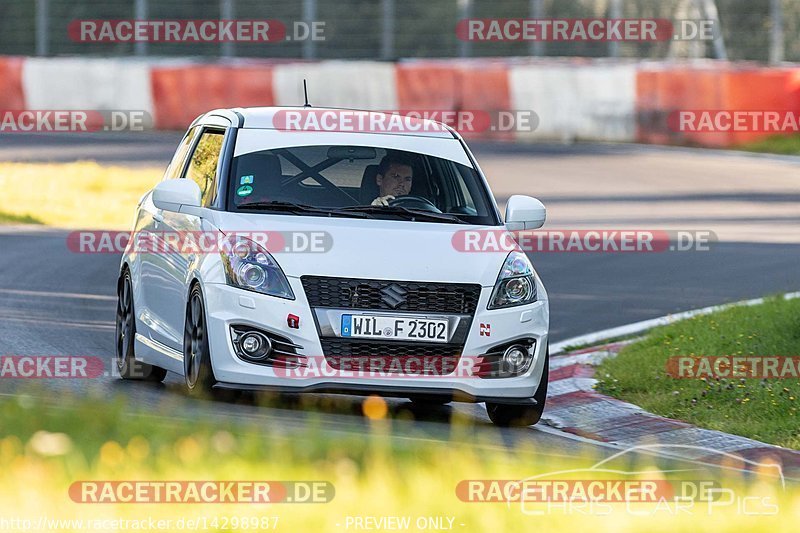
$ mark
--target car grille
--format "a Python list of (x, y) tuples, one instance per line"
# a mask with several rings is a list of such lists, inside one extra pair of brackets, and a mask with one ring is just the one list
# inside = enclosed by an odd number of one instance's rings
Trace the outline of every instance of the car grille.
[(324, 277), (302, 276), (301, 281), (310, 305), (316, 307), (408, 311), (462, 314), (474, 314), (480, 296), (481, 286), (476, 284), (437, 283)]
[(327, 364), (336, 370), (382, 372), (389, 374), (422, 375), (449, 375), (456, 370), (463, 348), (460, 344), (403, 343), (363, 341), (358, 341), (336, 338), (322, 338), (321, 343)]

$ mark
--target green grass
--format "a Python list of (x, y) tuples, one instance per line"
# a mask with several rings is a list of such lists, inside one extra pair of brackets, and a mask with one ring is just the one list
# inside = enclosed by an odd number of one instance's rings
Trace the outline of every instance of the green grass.
[(686, 421), (699, 426), (731, 433), (790, 448), (800, 449), (800, 379), (727, 379), (723, 378), (677, 379), (667, 374), (666, 363), (670, 356), (800, 356), (800, 299), (787, 300), (775, 297), (758, 306), (728, 308), (719, 312), (678, 322), (652, 330), (644, 340), (627, 346), (614, 358), (604, 361), (597, 370), (598, 391), (636, 404), (653, 413)]
[(768, 137), (762, 140), (735, 147), (741, 150), (763, 153), (768, 153), (786, 155), (800, 155), (800, 135), (787, 136), (781, 135)]
[(24, 215), (12, 214), (0, 211), (0, 224), (42, 224), (42, 221), (30, 215)]

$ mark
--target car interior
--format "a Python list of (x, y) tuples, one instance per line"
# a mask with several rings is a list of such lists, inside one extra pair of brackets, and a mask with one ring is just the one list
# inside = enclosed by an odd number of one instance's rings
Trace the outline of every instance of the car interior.
[[(329, 146), (322, 159), (318, 150), (312, 156), (307, 147), (274, 149), (251, 153), (237, 157), (234, 162), (231, 185), (234, 207), (263, 202), (289, 202), (318, 207), (336, 207), (367, 206), (380, 194), (376, 179), (380, 162), (388, 150), (368, 147)], [(412, 162), (414, 178), (409, 196), (421, 198), (430, 201), (439, 211), (469, 215), (477, 214), (469, 194), (465, 194), (451, 166), (436, 158), (408, 152), (399, 152)], [(244, 183), (252, 188), (239, 192)], [(449, 185), (444, 186), (445, 180), (450, 180)]]

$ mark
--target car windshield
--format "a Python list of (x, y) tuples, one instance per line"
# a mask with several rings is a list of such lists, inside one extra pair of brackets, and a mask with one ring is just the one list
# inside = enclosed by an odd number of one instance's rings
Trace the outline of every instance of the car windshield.
[(498, 221), (487, 190), (475, 169), (447, 159), (395, 149), (344, 145), (316, 145), (272, 149), (242, 154), (233, 159), (229, 182), (228, 209), (232, 211), (281, 213), (297, 215), (349, 216), (424, 221), (495, 225)]

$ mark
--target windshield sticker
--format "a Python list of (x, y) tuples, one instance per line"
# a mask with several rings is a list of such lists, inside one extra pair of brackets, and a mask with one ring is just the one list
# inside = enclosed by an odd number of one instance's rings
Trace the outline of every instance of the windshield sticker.
[(240, 185), (244, 185), (253, 184), (254, 179), (254, 175), (245, 175), (247, 176), (242, 176), (240, 179)]
[(237, 189), (237, 195), (240, 197), (245, 197), (251, 195), (253, 192), (253, 187), (252, 187), (248, 185), (243, 185)]

